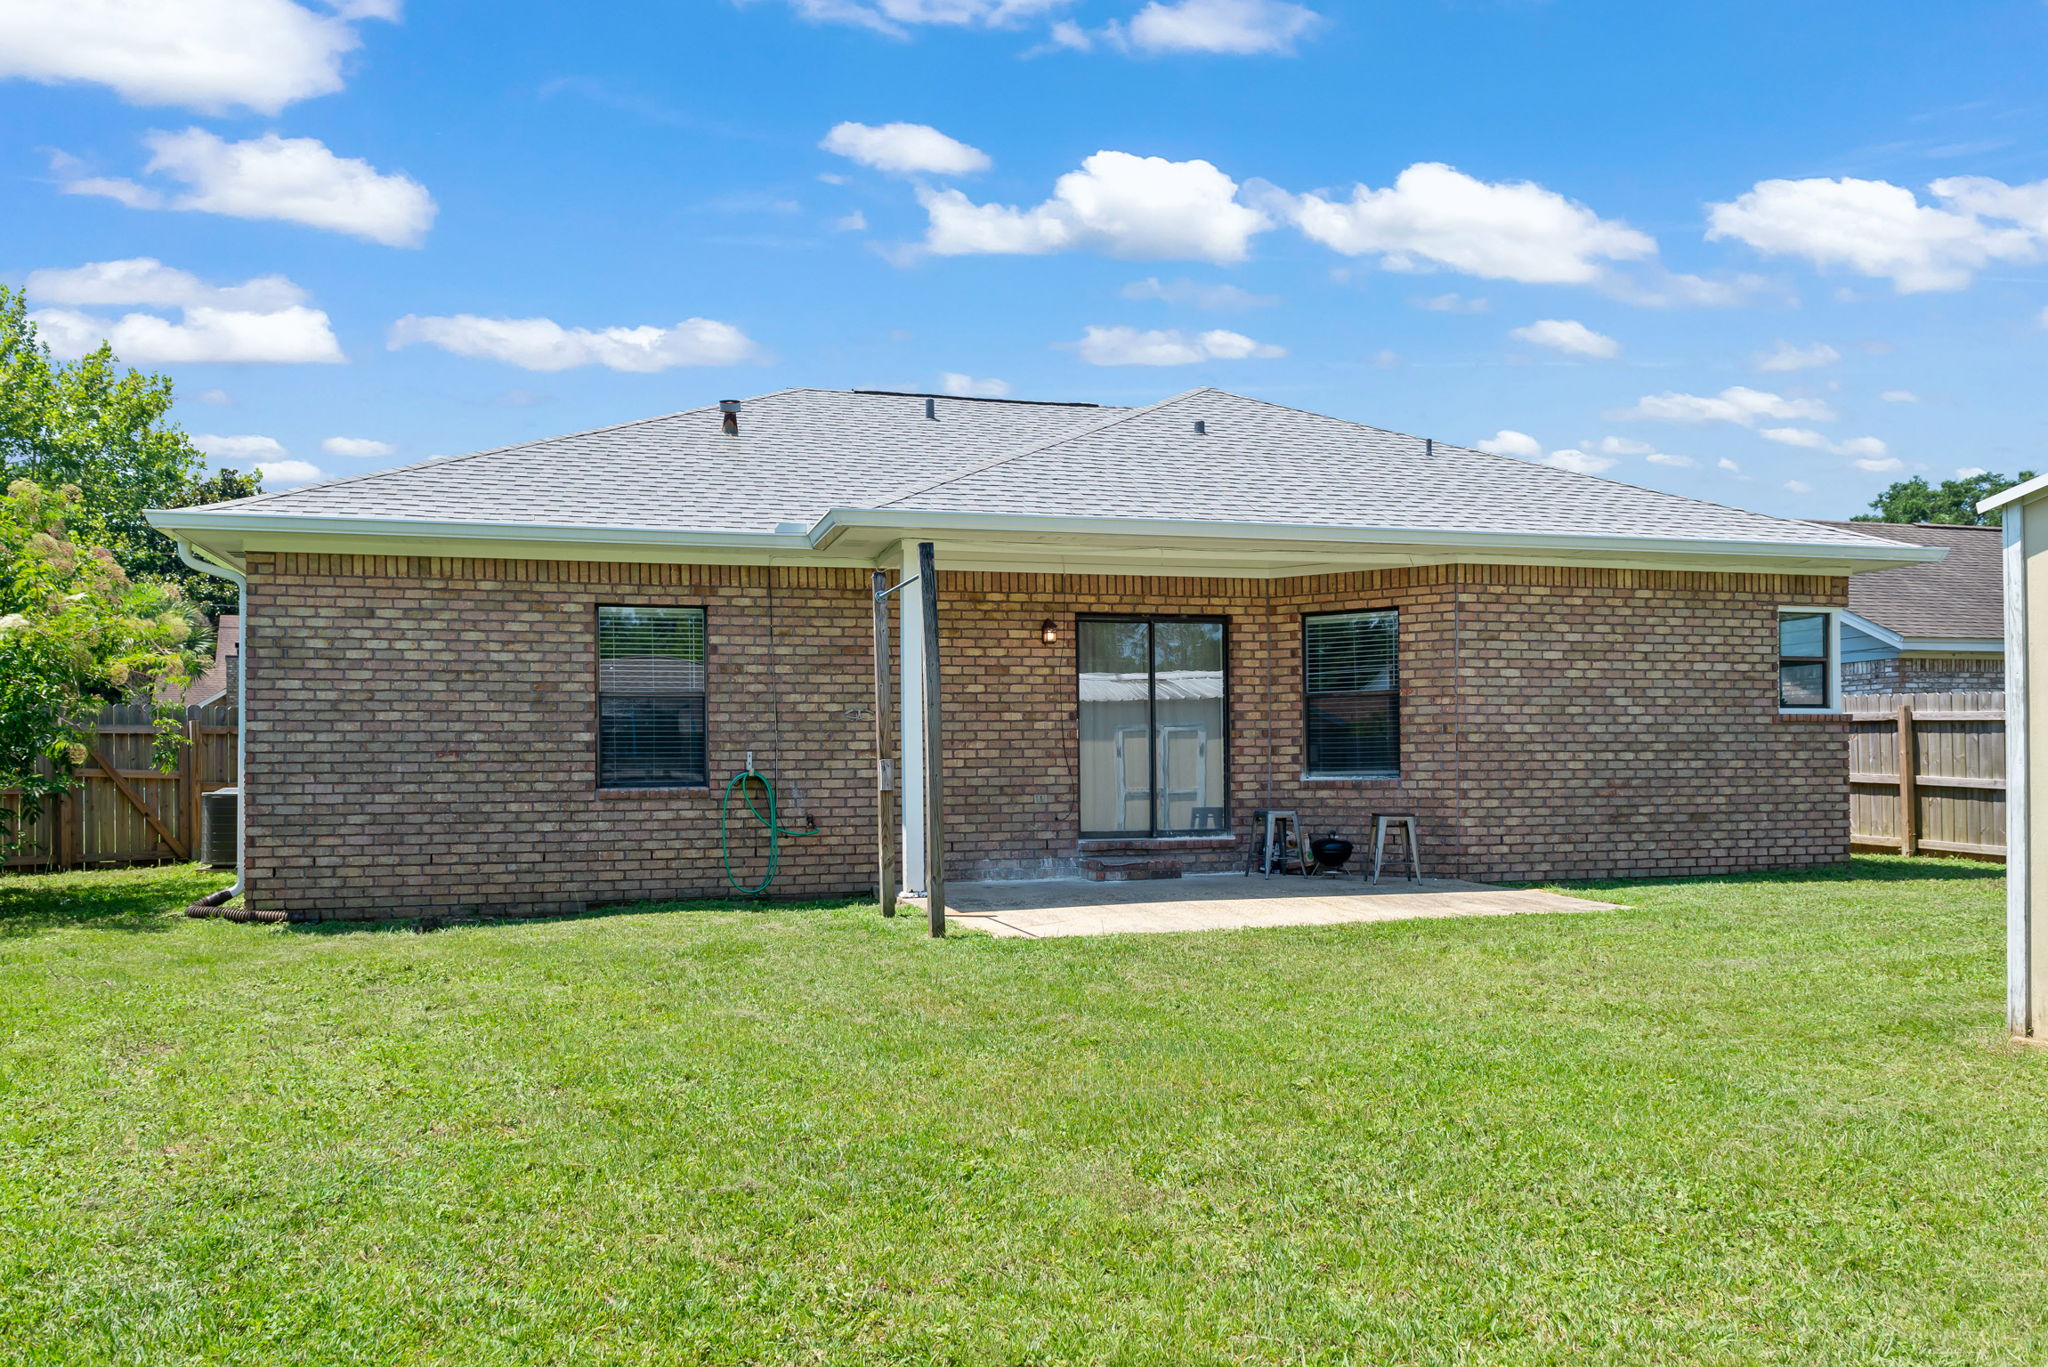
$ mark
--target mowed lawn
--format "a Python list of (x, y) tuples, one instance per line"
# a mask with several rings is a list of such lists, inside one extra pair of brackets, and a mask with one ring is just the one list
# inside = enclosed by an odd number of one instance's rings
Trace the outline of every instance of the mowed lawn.
[(938, 943), (867, 908), (678, 908), (416, 933), (247, 926), (185, 920), (172, 909), (223, 880), (189, 868), (0, 879), (0, 1358), (27, 1363), (1689, 1363), (2037, 1363), (2048, 1357), (2048, 1058), (2003, 1040), (2000, 870), (1958, 862), (1862, 858), (1849, 873), (1602, 886), (1633, 907), (1620, 912), (1029, 942), (962, 934)]

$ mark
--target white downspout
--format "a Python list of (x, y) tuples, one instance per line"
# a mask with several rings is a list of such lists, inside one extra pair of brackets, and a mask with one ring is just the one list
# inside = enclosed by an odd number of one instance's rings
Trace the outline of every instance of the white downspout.
[(246, 696), (250, 657), (251, 620), (246, 576), (196, 549), (181, 538), (174, 538), (180, 559), (194, 570), (233, 582), (238, 590), (239, 634), (237, 649), (241, 658), (236, 673), (237, 828), (236, 833), (236, 879), (226, 893), (228, 899), (244, 892), (247, 810), (247, 770), (246, 755), (248, 724)]

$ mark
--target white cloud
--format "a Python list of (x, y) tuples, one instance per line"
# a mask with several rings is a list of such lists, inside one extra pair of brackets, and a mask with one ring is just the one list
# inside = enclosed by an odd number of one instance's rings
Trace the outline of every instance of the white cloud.
[(1285, 348), (1257, 342), (1241, 334), (1219, 329), (1196, 333), (1179, 330), (1139, 330), (1134, 328), (1089, 326), (1081, 340), (1070, 344), (1088, 364), (1107, 366), (1132, 365), (1180, 365), (1212, 360), (1231, 360), (1285, 356)]
[(1872, 473), (1896, 473), (1905, 470), (1904, 462), (1896, 458), (1886, 457), (1858, 459), (1852, 462), (1858, 469)]
[(964, 373), (948, 372), (941, 376), (942, 390), (948, 394), (965, 397), (1005, 398), (1013, 392), (1012, 386), (1006, 381), (996, 378), (976, 378)]
[(1529, 459), (1539, 459), (1543, 451), (1542, 445), (1533, 436), (1511, 429), (1501, 429), (1494, 437), (1476, 442), (1476, 449), (1490, 453)]
[(1887, 443), (1873, 436), (1852, 437), (1837, 443), (1817, 431), (1795, 427), (1761, 429), (1758, 434), (1766, 439), (1782, 444), (1869, 459), (1881, 459), (1888, 455)]
[(1898, 293), (1950, 290), (1966, 287), (1977, 270), (1995, 261), (2029, 261), (2039, 256), (2038, 222), (2025, 227), (1997, 227), (1980, 216), (2011, 217), (2031, 212), (2037, 186), (2012, 187), (1979, 178), (1937, 181), (1930, 189), (1953, 208), (1922, 205), (1911, 190), (1885, 181), (1813, 178), (1762, 181), (1733, 201), (1709, 205), (1709, 239), (1736, 239), (1765, 254), (1802, 257), (1820, 267), (1841, 267), (1866, 276), (1890, 280)]
[(1131, 300), (1154, 300), (1171, 304), (1187, 304), (1200, 309), (1216, 311), (1237, 311), (1269, 306), (1279, 302), (1276, 297), (1256, 294), (1231, 284), (1199, 282), (1183, 278), (1164, 283), (1155, 277), (1125, 284), (1119, 292), (1123, 298)]
[(1968, 479), (1988, 473), (1984, 467), (1960, 467), (1955, 470), (1955, 477), (1963, 479)]
[(831, 226), (834, 231), (865, 231), (868, 227), (868, 223), (862, 210), (856, 209), (846, 215), (834, 221)]
[(1572, 355), (1603, 359), (1617, 356), (1622, 348), (1615, 339), (1599, 333), (1574, 320), (1545, 319), (1511, 330), (1510, 335), (1520, 340)]
[(221, 460), (246, 462), (261, 459), (280, 460), (289, 455), (288, 450), (274, 438), (261, 435), (225, 435), (202, 434), (192, 437), (193, 445), (207, 455)]
[(372, 439), (335, 436), (325, 439), (321, 444), (322, 451), (328, 455), (354, 459), (388, 459), (396, 454), (398, 448), (390, 443)]
[(1921, 401), (1920, 396), (1913, 391), (1904, 389), (1893, 389), (1881, 392), (1878, 397), (1882, 401), (1890, 403), (1916, 403)]
[(986, 154), (927, 125), (896, 122), (873, 127), (855, 122), (843, 122), (833, 127), (819, 144), (822, 149), (890, 174), (916, 174), (961, 175), (987, 170), (992, 163)]
[(342, 363), (345, 359), (324, 311), (300, 306), (262, 312), (195, 306), (184, 309), (178, 323), (153, 314), (129, 313), (113, 320), (70, 309), (39, 309), (30, 314), (44, 342), (60, 357), (78, 357), (107, 342), (122, 361), (134, 365), (220, 363)]
[(15, 76), (47, 84), (82, 82), (108, 86), (131, 104), (181, 105), (217, 114), (239, 107), (273, 115), (291, 103), (342, 89), (342, 59), (361, 43), (349, 20), (397, 18), (397, 4), (336, 4), (329, 15), (284, 0), (17, 0), (0, 3), (0, 77)]
[[(1244, 55), (1292, 53), (1296, 41), (1312, 32), (1323, 22), (1318, 14), (1302, 5), (1272, 0), (1151, 0), (1124, 25), (1111, 25), (1107, 35), (1111, 42), (1147, 53), (1199, 53)], [(1070, 33), (1062, 42), (1073, 46)]]
[(1741, 467), (1737, 462), (1724, 457), (1716, 461), (1716, 468), (1725, 472), (1739, 474)]
[(1652, 451), (1644, 455), (1646, 461), (1653, 464), (1677, 468), (1692, 468), (1696, 463), (1692, 458), (1658, 451)]
[(197, 402), (218, 406), (230, 406), (233, 402), (232, 397), (224, 390), (217, 388), (212, 388), (201, 392), (194, 396)]
[(1609, 272), (1599, 282), (1604, 292), (1617, 300), (1637, 306), (1659, 308), (1692, 307), (1726, 308), (1740, 306), (1771, 287), (1770, 282), (1755, 274), (1740, 274), (1728, 279), (1710, 279), (1696, 275), (1672, 272), (1653, 264), (1631, 272)]
[(73, 268), (47, 268), (30, 271), (24, 286), (30, 297), (52, 304), (80, 306), (140, 305), (161, 307), (198, 306), (261, 311), (276, 310), (308, 302), (307, 291), (280, 275), (261, 276), (233, 286), (214, 286), (186, 271), (169, 267), (154, 258), (142, 257), (89, 263)]
[(1836, 414), (1824, 400), (1788, 397), (1735, 385), (1712, 397), (1673, 392), (1644, 396), (1630, 408), (1612, 411), (1607, 416), (1617, 420), (1649, 420), (1697, 424), (1717, 421), (1752, 427), (1762, 419), (1831, 421)]
[(1283, 199), (1286, 211), (1308, 237), (1346, 255), (1380, 254), (1385, 268), (1403, 271), (1438, 265), (1480, 277), (1535, 283), (1591, 283), (1602, 277), (1603, 261), (1643, 258), (1655, 254), (1655, 241), (1624, 223), (1603, 219), (1584, 206), (1532, 182), (1486, 183), (1441, 163), (1418, 163), (1401, 172), (1390, 189), (1355, 186), (1348, 201), (1333, 201), (1317, 193)]
[(959, 191), (919, 188), (919, 198), (930, 219), (924, 249), (935, 254), (1041, 254), (1089, 249), (1118, 257), (1242, 261), (1252, 236), (1272, 225), (1266, 215), (1237, 201), (1237, 183), (1206, 160), (1175, 161), (1100, 150), (1057, 181), (1051, 198), (1032, 209), (975, 204)]
[(1631, 455), (1650, 455), (1657, 449), (1653, 446), (1632, 438), (1609, 436), (1602, 439), (1597, 448), (1604, 454), (1624, 456)]
[(890, 37), (906, 38), (916, 26), (977, 27), (995, 29), (1013, 28), (1026, 21), (1067, 5), (1072, 0), (788, 0), (791, 9), (800, 17), (812, 22), (841, 24), (865, 28)]
[(1812, 487), (1801, 481), (1795, 480), (1787, 480), (1783, 486), (1789, 491), (1802, 494), (1810, 492)]
[(1616, 462), (1611, 458), (1575, 449), (1562, 449), (1551, 453), (1542, 459), (1543, 464), (1581, 474), (1598, 475), (1613, 467)]
[(263, 478), (265, 484), (274, 488), (294, 487), (318, 481), (326, 477), (321, 469), (309, 462), (295, 459), (286, 459), (274, 461), (257, 461), (253, 467)]
[(1415, 306), (1429, 311), (1464, 314), (1475, 314), (1487, 312), (1490, 307), (1489, 301), (1483, 297), (1468, 298), (1452, 292), (1413, 300)]
[(152, 132), (143, 139), (153, 153), (144, 170), (185, 184), (183, 193), (169, 194), (133, 182), (92, 178), (70, 178), (61, 187), (68, 193), (107, 196), (132, 207), (207, 212), (248, 219), (296, 222), (393, 246), (419, 246), (438, 212), (425, 187), (403, 174), (381, 174), (364, 160), (337, 156), (316, 138), (282, 138), (273, 133), (233, 144), (194, 127), (181, 133)]
[(1816, 343), (1806, 347), (1800, 347), (1780, 339), (1771, 351), (1756, 354), (1751, 361), (1756, 370), (1766, 372), (1789, 372), (1832, 365), (1841, 359), (1841, 352), (1826, 343)]
[(692, 317), (667, 328), (644, 326), (599, 329), (567, 328), (547, 318), (505, 319), (471, 315), (437, 316), (407, 315), (393, 324), (387, 343), (393, 350), (418, 342), (464, 356), (496, 360), (534, 371), (557, 371), (591, 365), (635, 373), (650, 373), (681, 366), (731, 365), (759, 358), (759, 349), (743, 332), (728, 323)]

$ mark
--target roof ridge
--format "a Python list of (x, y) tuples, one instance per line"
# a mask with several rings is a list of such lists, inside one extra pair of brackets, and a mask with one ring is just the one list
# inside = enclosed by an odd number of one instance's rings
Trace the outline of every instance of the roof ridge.
[(876, 509), (890, 507), (905, 500), (986, 471), (1000, 465), (1032, 455), (1071, 440), (1090, 435), (1122, 422), (1154, 411), (1176, 401), (1207, 391), (1212, 387), (1203, 386), (1177, 394), (1148, 405), (1112, 410), (1111, 415), (1098, 422), (1087, 424), (1054, 437), (1041, 440), (914, 488), (897, 493), (867, 505)]
[[(556, 434), (474, 451), (434, 457), (421, 461), (264, 492), (247, 498), (200, 506), (209, 508), (246, 507), (269, 500), (452, 463), (515, 452), (529, 447), (557, 441), (598, 435), (679, 417), (692, 413), (713, 411), (714, 405), (707, 404), (564, 434)], [(753, 396), (751, 401), (797, 391), (803, 387), (787, 386), (780, 389)]]

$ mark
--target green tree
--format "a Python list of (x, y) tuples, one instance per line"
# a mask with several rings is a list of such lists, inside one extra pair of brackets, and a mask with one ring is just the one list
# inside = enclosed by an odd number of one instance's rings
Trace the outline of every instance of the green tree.
[[(108, 549), (78, 545), (68, 527), (82, 508), (76, 486), (50, 489), (17, 479), (0, 496), (0, 788), (20, 791), (21, 802), (0, 810), (0, 851), (12, 852), (29, 842), (41, 798), (76, 784), (74, 769), (86, 759), (97, 715), (108, 702), (149, 702), (153, 688), (188, 684), (202, 662), (193, 647), (204, 635), (204, 622), (175, 582), (131, 579)], [(156, 762), (167, 769), (176, 758), (182, 708), (158, 708)]]
[(1858, 515), (1852, 520), (1893, 523), (1924, 522), (1969, 525), (1997, 525), (2001, 520), (2000, 513), (1980, 514), (1976, 506), (1979, 501), (2034, 476), (2034, 472), (2024, 470), (2015, 478), (1989, 472), (1947, 480), (1936, 485), (1919, 476), (1892, 484), (1871, 502), (1871, 512)]
[(81, 543), (106, 549), (130, 575), (157, 575), (181, 582), (192, 599), (214, 612), (235, 602), (232, 584), (192, 571), (176, 558), (174, 544), (147, 524), (142, 515), (147, 508), (186, 506), (261, 492), (257, 477), (223, 469), (208, 476), (204, 457), (169, 416), (174, 396), (170, 378), (122, 367), (107, 345), (69, 364), (54, 360), (38, 337), (22, 294), (0, 285), (0, 485), (23, 479), (47, 487), (75, 486), (81, 493), (69, 524)]

